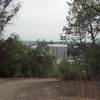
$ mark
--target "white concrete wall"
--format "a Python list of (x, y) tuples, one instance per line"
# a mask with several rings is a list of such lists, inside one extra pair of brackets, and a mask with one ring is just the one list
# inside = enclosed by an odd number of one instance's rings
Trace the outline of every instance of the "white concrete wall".
[(48, 44), (51, 55), (55, 57), (57, 61), (57, 65), (58, 64), (62, 61), (60, 60), (67, 59), (67, 45), (61, 44), (49, 44), (49, 46)]

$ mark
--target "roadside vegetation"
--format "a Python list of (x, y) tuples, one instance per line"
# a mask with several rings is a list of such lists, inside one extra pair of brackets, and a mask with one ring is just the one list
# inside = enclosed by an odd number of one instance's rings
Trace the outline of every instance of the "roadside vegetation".
[(50, 72), (51, 73), (53, 61), (54, 60), (52, 56), (49, 54), (48, 50), (49, 50), (45, 42), (39, 42), (37, 43), (37, 47), (34, 49), (31, 48), (22, 43), (19, 39), (18, 36), (14, 35), (11, 35), (9, 38), (2, 43), (2, 47), (0, 51), (1, 55), (0, 64), (0, 76), (3, 77), (45, 77), (49, 76)]
[[(100, 1), (98, 0), (73, 0), (69, 2), (67, 2), (68, 7), (69, 5), (69, 10), (67, 16), (66, 15), (67, 25), (64, 26), (63, 31), (61, 36), (61, 40), (65, 43), (67, 43), (70, 49), (69, 49), (72, 53), (69, 55), (73, 56), (73, 57), (75, 61), (73, 64), (71, 64), (66, 61), (62, 61), (61, 65), (60, 66), (60, 71), (63, 78), (68, 79), (73, 79), (74, 76), (74, 79), (93, 80), (99, 80), (100, 78), (100, 44), (96, 41), (100, 40), (100, 35), (99, 37), (100, 29)], [(78, 47), (77, 48), (77, 49), (74, 48)], [(68, 74), (69, 72), (69, 76)], [(73, 50), (70, 50), (71, 49)], [(64, 67), (61, 67), (62, 66)]]

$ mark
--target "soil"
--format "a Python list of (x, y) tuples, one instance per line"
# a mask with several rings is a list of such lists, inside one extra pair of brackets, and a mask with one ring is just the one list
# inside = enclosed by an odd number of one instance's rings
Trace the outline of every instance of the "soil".
[(70, 81), (62, 81), (54, 79), (1, 79), (0, 82), (0, 100), (100, 100), (99, 97), (99, 86), (100, 86), (99, 82), (86, 82)]

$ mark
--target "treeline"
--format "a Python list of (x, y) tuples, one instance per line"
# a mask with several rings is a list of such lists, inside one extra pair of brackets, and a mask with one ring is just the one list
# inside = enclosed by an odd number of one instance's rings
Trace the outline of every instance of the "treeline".
[[(61, 39), (64, 43), (69, 44), (70, 50), (67, 52), (70, 52), (74, 56), (74, 61), (75, 62), (71, 63), (66, 59), (62, 60), (61, 64), (56, 65), (55, 62), (54, 57), (51, 56), (49, 52), (49, 48), (45, 42), (38, 42), (37, 45), (36, 49), (33, 49), (23, 44), (16, 35), (12, 35), (5, 40), (3, 36), (4, 34), (5, 28), (10, 22), (15, 15), (16, 15), (20, 8), (20, 4), (19, 3), (15, 4), (12, 2), (15, 0), (1, 0), (0, 3), (1, 8), (0, 13), (0, 77), (47, 77), (54, 76), (69, 80), (96, 80), (100, 79), (100, 45), (95, 41), (100, 40), (99, 32), (100, 34), (100, 0), (75, 0), (67, 2), (69, 9), (66, 19), (67, 19), (67, 24), (68, 25), (64, 26), (63, 31), (61, 35)], [(79, 44), (77, 45), (75, 46), (75, 44)]]
[(38, 78), (53, 77), (60, 78), (68, 80), (98, 80), (100, 77), (100, 46), (98, 42), (98, 44), (94, 46), (90, 43), (86, 45), (85, 43), (84, 48), (79, 44), (76, 47), (75, 43), (74, 45), (70, 45), (68, 48), (70, 47), (70, 51), (68, 56), (72, 55), (74, 62), (71, 62), (67, 59), (63, 59), (60, 64), (56, 64), (55, 59), (50, 53), (46, 42), (45, 41), (39, 42), (38, 40), (37, 45), (37, 46), (35, 49), (25, 45), (22, 41), (20, 41), (19, 37), (15, 35), (11, 35), (11, 36), (7, 38), (7, 39), (0, 42), (0, 77), (40, 77)]
[(67, 23), (65, 27), (64, 25), (63, 31), (61, 36), (61, 40), (70, 44), (70, 48), (72, 44), (73, 45), (78, 44), (78, 48), (76, 53), (74, 52), (73, 53), (74, 55), (78, 54), (79, 55), (75, 58), (75, 62), (72, 64), (66, 61), (62, 61), (60, 69), (62, 77), (66, 79), (100, 79), (100, 46), (97, 42), (97, 40), (100, 40), (100, 35), (99, 37), (100, 29), (100, 0), (74, 0), (72, 1), (68, 1), (67, 4), (69, 7), (68, 12), (66, 18)]
[(49, 76), (50, 73), (52, 69), (53, 60), (54, 60), (52, 56), (49, 54), (48, 50), (49, 50), (46, 43), (44, 42), (38, 42), (37, 45), (36, 49), (31, 49), (33, 48), (28, 47), (21, 42), (18, 37), (19, 36), (13, 35), (11, 35), (8, 39), (1, 42), (0, 47), (0, 77), (45, 77)]

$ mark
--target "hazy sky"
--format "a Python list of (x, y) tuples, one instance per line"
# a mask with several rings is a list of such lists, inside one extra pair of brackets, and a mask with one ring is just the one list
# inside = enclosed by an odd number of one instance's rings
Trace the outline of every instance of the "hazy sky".
[(9, 27), (9, 33), (14, 32), (19, 34), (21, 38), (21, 39), (26, 40), (36, 40), (40, 39), (51, 40), (59, 40), (60, 37), (59, 37), (61, 30), (62, 32), (63, 25), (65, 25), (66, 19), (67, 6), (66, 3), (67, 0), (20, 0), (22, 6), (19, 13), (15, 19), (14, 17), (13, 25), (12, 23)]

